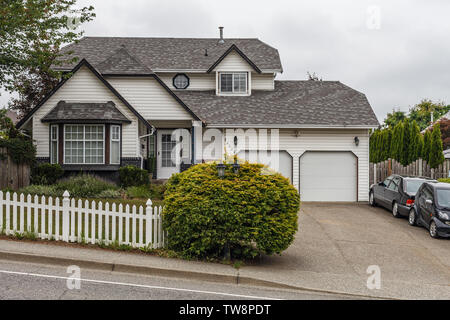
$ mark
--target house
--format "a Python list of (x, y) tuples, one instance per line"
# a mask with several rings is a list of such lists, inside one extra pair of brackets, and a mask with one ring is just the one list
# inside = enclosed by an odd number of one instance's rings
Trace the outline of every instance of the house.
[[(18, 126), (30, 130), (37, 146), (37, 155), (41, 162), (60, 163), (66, 171), (90, 171), (105, 175), (114, 175), (121, 166), (131, 164), (146, 168), (151, 159), (156, 160), (155, 179), (165, 179), (193, 164), (223, 158), (225, 152), (263, 162), (264, 149), (279, 150), (276, 169), (288, 178), (300, 191), (303, 201), (368, 201), (369, 175), (369, 130), (380, 125), (365, 95), (337, 81), (277, 81), (276, 76), (283, 71), (278, 50), (258, 39), (224, 39), (222, 28), (219, 38), (139, 38), (87, 37), (62, 49), (66, 53), (79, 58), (78, 63), (59, 66), (59, 70), (71, 73), (42, 102), (20, 121)], [(255, 136), (258, 142), (244, 143)], [(211, 152), (211, 145), (219, 146)]]

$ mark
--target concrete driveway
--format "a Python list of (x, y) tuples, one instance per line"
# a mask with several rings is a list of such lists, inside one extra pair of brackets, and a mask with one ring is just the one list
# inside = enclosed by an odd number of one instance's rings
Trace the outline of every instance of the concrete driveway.
[[(242, 268), (243, 275), (259, 275), (267, 279), (268, 267), (272, 272), (272, 279), (284, 283), (309, 288), (391, 298), (426, 299), (450, 299), (450, 240), (435, 240), (430, 237), (426, 229), (409, 226), (407, 219), (394, 219), (391, 213), (381, 208), (373, 208), (364, 204), (302, 204), (299, 220), (299, 232), (293, 245), (280, 257), (267, 257), (257, 265)], [(379, 266), (381, 271), (381, 290), (371, 290), (367, 289), (367, 268), (373, 265)]]

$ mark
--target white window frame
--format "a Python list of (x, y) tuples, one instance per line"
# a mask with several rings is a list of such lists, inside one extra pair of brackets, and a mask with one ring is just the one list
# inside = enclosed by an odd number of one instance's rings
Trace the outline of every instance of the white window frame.
[[(64, 135), (63, 133), (64, 140), (63, 161), (64, 165), (104, 165), (106, 156), (105, 154), (106, 152), (106, 144), (105, 129), (105, 125), (103, 124), (65, 124), (64, 127)], [(96, 127), (101, 126), (103, 129), (103, 163), (86, 163), (85, 156), (86, 158), (85, 151), (86, 150), (85, 145), (86, 141), (85, 136), (85, 128), (88, 127), (92, 127), (94, 126)], [(66, 163), (66, 153), (65, 155), (66, 147), (66, 134), (65, 136), (67, 126), (82, 126), (83, 128), (83, 163)], [(88, 140), (91, 141), (93, 140)]]
[[(50, 128), (50, 163), (53, 164), (58, 164), (59, 162), (59, 126), (57, 125), (51, 125)], [(53, 161), (53, 143), (56, 142), (56, 162)], [(56, 128), (56, 138), (53, 137), (53, 129)]]
[[(110, 149), (109, 147), (110, 153), (110, 164), (119, 165), (120, 165), (121, 159), (121, 152), (122, 154), (121, 145), (121, 126), (119, 125), (111, 125), (110, 128)], [(119, 159), (118, 163), (113, 162), (112, 157), (113, 159), (112, 147), (112, 143), (114, 142), (118, 142), (119, 144)], [(113, 136), (113, 130), (114, 128), (118, 128), (119, 137), (118, 139), (114, 139)]]
[[(250, 79), (249, 72), (218, 72), (218, 93), (221, 95), (249, 95), (250, 91), (249, 89), (250, 85)], [(240, 90), (236, 92), (234, 87), (235, 79), (235, 75), (237, 74), (244, 74), (245, 76), (246, 90), (241, 92)], [(230, 92), (223, 92), (221, 86), (222, 79), (222, 75), (226, 75), (227, 74), (231, 74), (232, 76), (232, 82), (231, 87), (232, 85), (232, 91)]]

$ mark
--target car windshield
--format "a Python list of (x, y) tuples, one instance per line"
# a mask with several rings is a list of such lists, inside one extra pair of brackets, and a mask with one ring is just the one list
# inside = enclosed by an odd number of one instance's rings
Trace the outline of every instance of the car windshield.
[(405, 180), (405, 191), (410, 194), (416, 194), (418, 190), (425, 180)]
[(450, 189), (438, 189), (436, 193), (437, 195), (437, 202), (439, 207), (443, 207), (450, 208)]

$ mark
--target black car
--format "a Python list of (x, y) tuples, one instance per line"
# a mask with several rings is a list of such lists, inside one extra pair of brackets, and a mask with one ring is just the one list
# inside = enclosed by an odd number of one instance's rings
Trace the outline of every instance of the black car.
[(450, 237), (450, 184), (434, 182), (425, 182), (420, 188), (416, 195), (416, 201), (414, 206), (409, 215), (409, 224), (413, 226), (417, 225), (426, 227), (429, 231), (431, 237), (435, 238), (444, 237)]
[(426, 178), (396, 175), (392, 175), (382, 182), (371, 186), (369, 196), (369, 201), (372, 206), (376, 206), (378, 205), (392, 211), (393, 216), (397, 218), (403, 216), (409, 216), (409, 213), (414, 204), (416, 193), (422, 184), (427, 181), (434, 181)]

